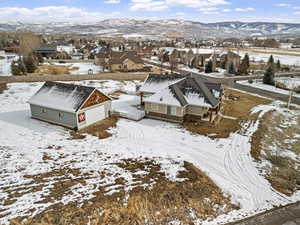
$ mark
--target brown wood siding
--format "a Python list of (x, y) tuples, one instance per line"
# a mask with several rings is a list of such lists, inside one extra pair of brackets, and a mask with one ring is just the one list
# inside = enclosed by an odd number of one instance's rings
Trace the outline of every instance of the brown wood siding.
[(109, 98), (100, 92), (101, 91), (96, 90), (89, 98), (81, 108), (82, 109), (84, 109), (92, 106), (95, 105), (111, 100)]

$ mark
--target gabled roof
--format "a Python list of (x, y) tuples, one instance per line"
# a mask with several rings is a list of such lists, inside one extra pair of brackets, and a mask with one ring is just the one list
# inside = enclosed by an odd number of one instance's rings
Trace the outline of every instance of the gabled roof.
[(140, 91), (141, 92), (155, 93), (175, 83), (184, 78), (185, 78), (185, 76), (178, 74), (171, 74), (167, 75), (157, 74), (149, 74), (141, 88)]
[(80, 108), (93, 92), (94, 92), (95, 88), (71, 84), (55, 82), (46, 82), (39, 90), (36, 94), (32, 96), (28, 102), (31, 104), (36, 105), (47, 108), (73, 113), (77, 112)]
[(145, 99), (145, 102), (150, 102), (183, 107), (189, 105), (193, 105), (207, 107), (215, 108), (219, 103), (219, 98), (222, 91), (223, 90), (221, 84), (212, 83), (199, 77), (194, 77), (190, 76), (184, 78), (165, 88), (159, 91), (153, 95)]

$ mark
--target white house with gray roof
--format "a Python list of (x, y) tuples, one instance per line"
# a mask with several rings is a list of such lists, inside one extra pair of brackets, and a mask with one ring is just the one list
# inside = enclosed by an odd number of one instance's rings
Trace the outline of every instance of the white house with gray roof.
[[(212, 121), (213, 119), (218, 113), (220, 109), (223, 93), (223, 88), (221, 84), (208, 81), (197, 76), (161, 75), (149, 75), (140, 91), (141, 95), (143, 96), (142, 100), (144, 105), (146, 116), (152, 118), (175, 122), (183, 122), (188, 117), (192, 117)], [(146, 98), (145, 93), (147, 93)]]

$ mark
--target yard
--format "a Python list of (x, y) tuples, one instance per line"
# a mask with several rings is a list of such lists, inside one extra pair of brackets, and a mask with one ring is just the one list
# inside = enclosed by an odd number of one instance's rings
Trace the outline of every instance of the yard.
[(262, 98), (252, 95), (235, 90), (231, 89), (225, 89), (225, 96), (221, 110), (222, 115), (217, 118), (214, 124), (207, 122), (186, 122), (184, 125), (185, 128), (193, 133), (209, 136), (212, 138), (227, 138), (233, 133), (240, 131), (242, 128), (243, 124), (248, 122), (251, 120), (257, 120), (257, 115), (251, 115), (251, 109), (259, 105), (271, 104), (270, 100)]
[(89, 72), (90, 69), (94, 75), (98, 73), (103, 72), (101, 67), (99, 66), (94, 65), (94, 63), (54, 63), (48, 64), (50, 63), (46, 63), (44, 64), (39, 66), (38, 70), (34, 73), (37, 74), (43, 74), (56, 75), (63, 74), (82, 75), (87, 75)]
[[(41, 83), (8, 84), (9, 89), (0, 94), (0, 215), (0, 223), (23, 224), (97, 224), (102, 223), (113, 224), (123, 220), (125, 224), (139, 224), (146, 223), (163, 224), (190, 223), (212, 225), (222, 222), (232, 221), (268, 209), (300, 200), (300, 192), (288, 196), (274, 190), (267, 179), (262, 176), (257, 164), (250, 155), (252, 134), (257, 130), (259, 122), (255, 118), (260, 118), (270, 110), (279, 106), (266, 107), (269, 101), (232, 90), (226, 93), (230, 100), (224, 106), (223, 115), (239, 118), (233, 123), (242, 122), (239, 126), (224, 132), (225, 135), (214, 139), (190, 132), (175, 124), (147, 119), (138, 122), (121, 119), (103, 127), (111, 136), (105, 139), (88, 134), (75, 140), (67, 129), (31, 119), (27, 100), (41, 87)], [(134, 91), (136, 82), (98, 81), (84, 81), (79, 83), (96, 87), (105, 93), (130, 92)], [(206, 134), (211, 134), (217, 130), (211, 130)], [(254, 106), (253, 117), (250, 112)]]
[(252, 148), (251, 155), (259, 162), (259, 167), (263, 174), (270, 182), (273, 188), (287, 195), (291, 196), (295, 191), (300, 190), (300, 147), (300, 108), (295, 108), (292, 110), (287, 110), (284, 105), (280, 105), (280, 108), (275, 107), (261, 118), (260, 119), (261, 121), (258, 129), (254, 134), (252, 138)]

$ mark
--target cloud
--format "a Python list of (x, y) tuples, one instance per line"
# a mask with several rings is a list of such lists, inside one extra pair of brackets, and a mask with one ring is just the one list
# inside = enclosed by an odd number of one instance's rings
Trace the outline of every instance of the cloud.
[(131, 0), (131, 5), (130, 10), (135, 11), (140, 11), (138, 10), (145, 11), (161, 11), (169, 8), (175, 6), (182, 6), (191, 8), (212, 7), (220, 5), (227, 5), (231, 4), (231, 3), (225, 0)]
[(222, 12), (231, 12), (233, 10), (229, 9), (223, 9)]
[(291, 7), (291, 5), (286, 3), (276, 3), (278, 4), (274, 4), (274, 6), (281, 7)]
[(120, 2), (120, 0), (107, 0), (105, 1), (104, 2), (104, 3), (109, 4), (119, 4)]
[(119, 15), (119, 13), (115, 12), (106, 14), (99, 12), (94, 12), (88, 11), (84, 9), (74, 7), (62, 6), (49, 6), (45, 7), (27, 8), (7, 7), (0, 8), (0, 21), (15, 21), (38, 22), (50, 22), (48, 21), (55, 22), (65, 21), (76, 22), (87, 22), (99, 20), (112, 17)]
[(143, 0), (132, 0), (132, 6), (130, 8), (131, 11), (161, 11), (167, 9), (168, 7), (165, 1), (161, 1)]
[(238, 12), (244, 12), (251, 11), (255, 11), (255, 8), (249, 7), (247, 8), (235, 8), (235, 11)]
[(200, 8), (199, 11), (202, 12), (204, 13), (202, 14), (210, 15), (219, 14), (219, 10), (218, 12), (219, 9), (215, 7), (209, 7), (205, 8)]
[(300, 15), (300, 11), (296, 12), (294, 12), (294, 15)]
[(231, 3), (225, 0), (166, 0), (166, 3), (169, 5), (181, 5), (192, 8), (207, 7), (209, 7), (221, 5), (227, 5), (231, 4)]

